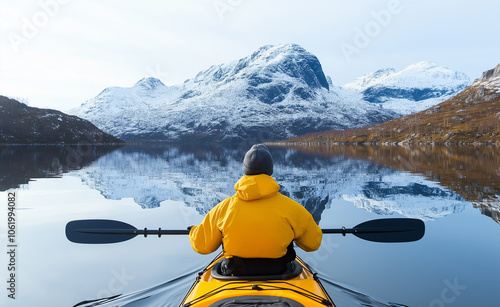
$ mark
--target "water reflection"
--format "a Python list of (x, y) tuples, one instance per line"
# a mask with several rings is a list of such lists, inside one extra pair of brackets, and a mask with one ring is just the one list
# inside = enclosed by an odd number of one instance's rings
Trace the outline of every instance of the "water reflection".
[[(365, 161), (340, 157), (333, 159), (329, 157), (313, 156), (289, 149), (273, 148), (272, 152), (275, 164), (274, 176), (281, 187), (281, 192), (295, 199), (309, 210), (319, 224), (323, 212), (336, 199), (348, 200), (368, 211), (383, 215), (399, 214), (429, 220), (462, 211), (466, 203), (460, 196), (420, 177), (401, 173), (391, 168), (378, 165)], [(172, 200), (184, 202), (187, 206), (194, 207), (203, 216), (217, 203), (234, 194), (233, 186), (242, 174), (241, 162), (244, 152), (238, 149), (223, 147), (202, 148), (198, 147), (160, 146), (124, 147), (103, 157), (74, 174), (92, 188), (100, 191), (108, 199), (132, 198), (144, 208), (158, 207), (163, 201)], [(423, 204), (421, 200), (424, 196), (433, 198), (433, 203)], [(425, 189), (426, 195), (421, 194)]]
[(314, 156), (320, 156), (332, 158), (341, 157), (367, 161), (394, 169), (423, 175), (428, 179), (434, 181), (458, 194), (477, 208), (500, 224), (500, 149), (495, 147), (451, 146), (429, 146), (413, 147), (391, 146), (323, 146), (289, 146), (293, 149)]
[(41, 146), (0, 146), (0, 191), (5, 191), (12, 188), (18, 188), (19, 186), (27, 184), (30, 180), (37, 178), (50, 178), (57, 177), (72, 170), (84, 168), (100, 157), (114, 150), (119, 147), (113, 146), (72, 145), (60, 146)]
[[(355, 206), (380, 215), (400, 214), (404, 216), (432, 220), (454, 213), (462, 212), (470, 201), (486, 215), (500, 223), (498, 204), (499, 184), (498, 156), (493, 148), (449, 147), (426, 147), (422, 148), (351, 146), (309, 146), (288, 148), (270, 147), (275, 163), (274, 177), (281, 186), (281, 192), (297, 200), (311, 212), (318, 223), (324, 210), (340, 199), (352, 202)], [(70, 176), (78, 176), (83, 182), (109, 199), (118, 200), (130, 197), (143, 208), (153, 208), (168, 200), (181, 201), (205, 215), (215, 204), (234, 194), (233, 186), (242, 174), (241, 164), (246, 148), (236, 148), (216, 146), (149, 144), (116, 148), (95, 146), (83, 149), (53, 146), (35, 147), (5, 147), (0, 152), (2, 159), (1, 186), (4, 190), (27, 183), (32, 178), (51, 177), (74, 170)]]

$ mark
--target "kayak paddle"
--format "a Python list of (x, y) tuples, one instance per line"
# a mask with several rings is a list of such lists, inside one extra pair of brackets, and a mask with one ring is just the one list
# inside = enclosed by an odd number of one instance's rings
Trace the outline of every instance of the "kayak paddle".
[[(97, 244), (114, 243), (126, 241), (140, 235), (148, 236), (149, 235), (156, 235), (160, 237), (163, 235), (185, 235), (189, 234), (189, 230), (163, 230), (160, 228), (156, 230), (138, 229), (131, 225), (120, 221), (100, 219), (92, 219), (88, 220), (77, 220), (69, 222), (66, 226), (66, 236), (69, 241), (76, 243)], [(327, 234), (331, 233), (344, 234), (353, 234), (362, 239), (375, 242), (383, 242), (387, 243), (416, 241), (422, 238), (425, 232), (425, 227), (424, 222), (418, 219), (402, 218), (387, 218), (368, 221), (360, 224), (351, 229), (322, 229), (323, 233)]]

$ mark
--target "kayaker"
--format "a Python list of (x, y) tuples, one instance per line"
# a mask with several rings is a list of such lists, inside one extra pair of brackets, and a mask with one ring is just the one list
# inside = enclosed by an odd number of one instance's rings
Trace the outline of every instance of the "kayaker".
[(279, 193), (280, 187), (276, 181), (271, 177), (273, 173), (273, 159), (266, 145), (259, 144), (253, 146), (245, 155), (243, 162), (243, 170), (245, 175), (238, 180), (234, 187), (236, 191), (235, 195), (224, 200), (215, 206), (204, 218), (201, 224), (191, 228), (189, 236), (193, 249), (200, 254), (208, 254), (217, 250), (223, 244), (224, 259), (221, 266), (222, 274), (227, 276), (264, 275), (274, 275), (283, 273), (295, 258), (294, 243), (305, 251), (314, 251), (319, 248), (322, 238), (322, 231), (308, 211), (301, 205), (290, 198)]

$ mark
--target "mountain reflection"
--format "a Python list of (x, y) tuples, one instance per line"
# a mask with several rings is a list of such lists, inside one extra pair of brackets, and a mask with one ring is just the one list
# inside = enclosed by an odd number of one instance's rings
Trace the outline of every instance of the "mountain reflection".
[(53, 146), (47, 145), (31, 146), (27, 145), (11, 146), (0, 146), (0, 191), (4, 191), (27, 184), (30, 180), (38, 178), (51, 178), (58, 177), (62, 174), (73, 170), (77, 170), (87, 166), (100, 157), (114, 150), (119, 147), (113, 146), (97, 146), (89, 144), (80, 144), (78, 145), (71, 145)]
[[(419, 176), (412, 175), (366, 161), (339, 156), (333, 157), (305, 153), (287, 148), (270, 147), (276, 167), (273, 176), (281, 186), (281, 192), (295, 199), (309, 210), (318, 223), (324, 210), (340, 200), (350, 201), (357, 207), (383, 215), (401, 214), (407, 216), (431, 220), (450, 214), (463, 211), (466, 205), (464, 199), (457, 194)], [(201, 214), (205, 214), (220, 201), (234, 194), (233, 184), (243, 175), (241, 163), (247, 149), (215, 146), (187, 145), (156, 145), (127, 146), (100, 158), (87, 167), (73, 174), (78, 176), (89, 186), (100, 191), (106, 198), (113, 199), (132, 198), (144, 208), (158, 207), (165, 200), (184, 202), (187, 206), (194, 207)], [(432, 202), (421, 202), (424, 197), (432, 197)]]
[[(359, 208), (381, 215), (399, 214), (404, 216), (432, 220), (463, 211), (470, 202), (484, 214), (500, 223), (498, 195), (500, 194), (498, 152), (491, 148), (450, 147), (420, 148), (352, 146), (303, 146), (299, 147), (270, 147), (275, 165), (273, 176), (281, 187), (281, 193), (291, 197), (306, 207), (319, 224), (324, 209), (338, 205), (339, 201), (346, 201)], [(248, 148), (193, 144), (189, 145), (150, 144), (118, 147), (90, 146), (86, 148), (55, 146), (10, 146), (1, 148), (0, 189), (16, 188), (34, 178), (60, 177), (69, 171), (69, 176), (78, 176), (85, 184), (98, 191), (107, 199), (131, 198), (143, 208), (159, 207), (165, 201), (178, 201), (196, 209), (201, 214), (205, 214), (220, 201), (234, 194), (234, 183), (243, 175), (241, 163)]]
[(398, 170), (423, 175), (430, 180), (438, 182), (443, 186), (455, 192), (471, 203), (485, 215), (500, 223), (500, 149), (496, 147), (477, 146), (426, 146), (414, 147), (392, 146), (343, 146), (309, 145), (307, 146), (287, 146), (287, 147), (313, 156), (334, 157), (343, 157), (366, 161)]

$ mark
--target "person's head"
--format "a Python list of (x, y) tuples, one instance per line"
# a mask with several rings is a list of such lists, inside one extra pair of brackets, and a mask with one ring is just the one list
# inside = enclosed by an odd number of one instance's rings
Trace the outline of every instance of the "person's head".
[(257, 144), (252, 146), (250, 150), (246, 153), (243, 162), (243, 170), (246, 175), (251, 175), (266, 174), (270, 176), (273, 174), (273, 160), (271, 155), (268, 149), (265, 145), (261, 144)]

